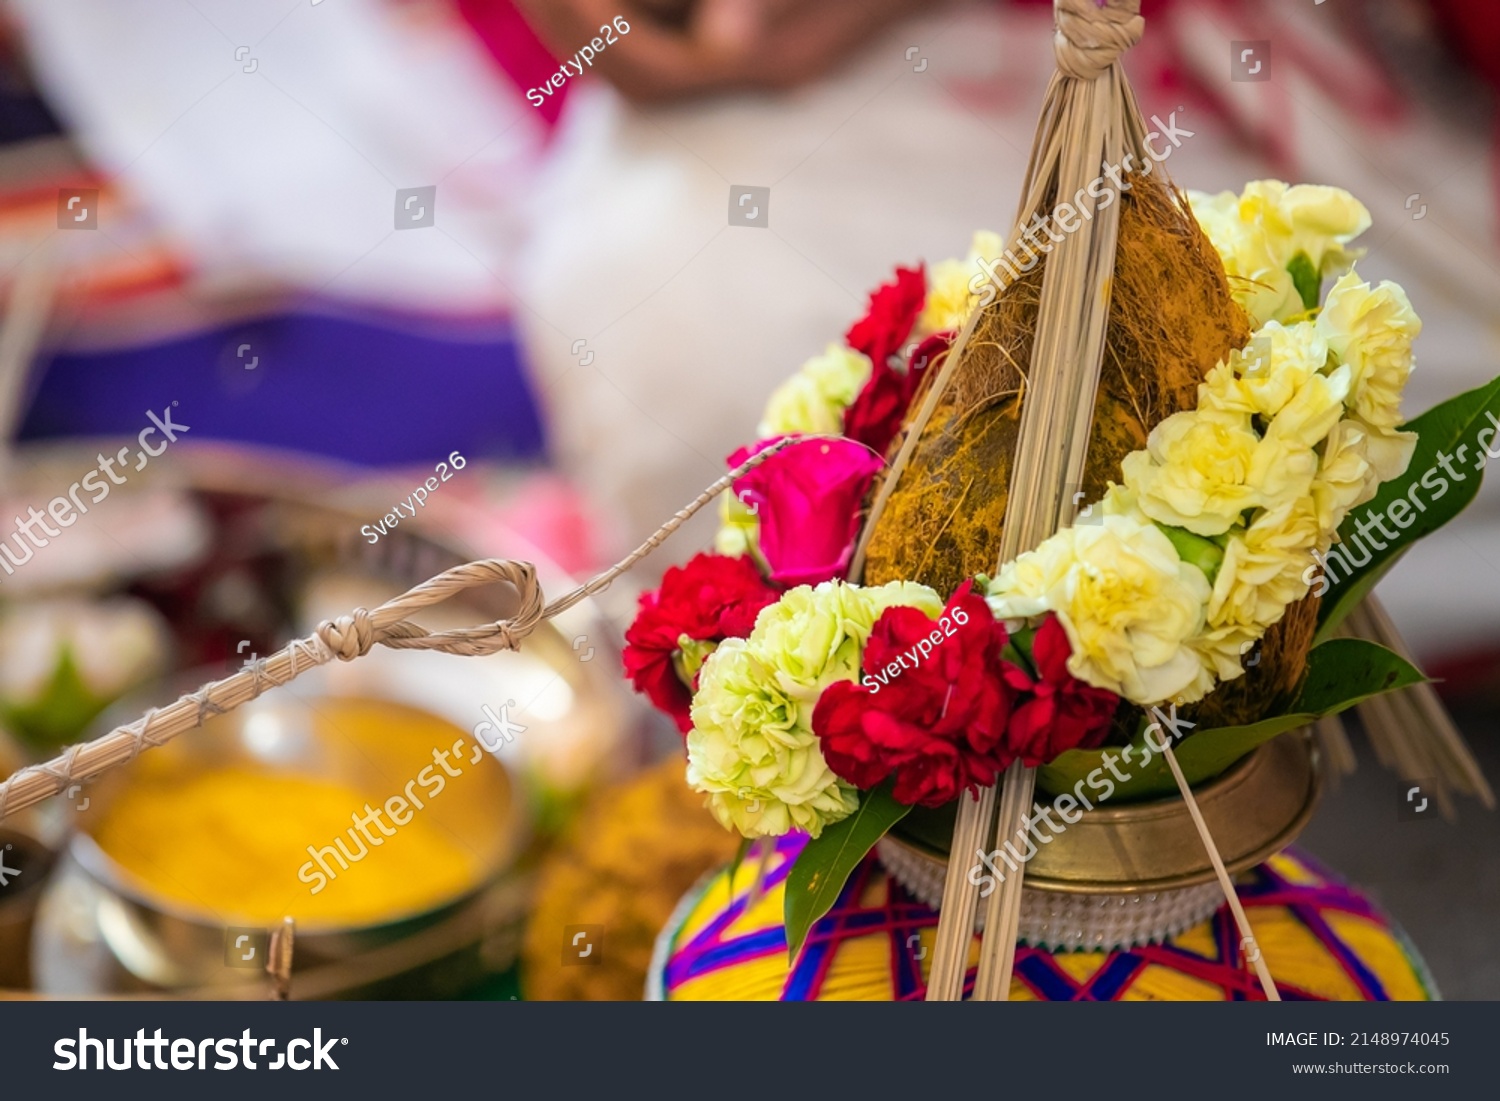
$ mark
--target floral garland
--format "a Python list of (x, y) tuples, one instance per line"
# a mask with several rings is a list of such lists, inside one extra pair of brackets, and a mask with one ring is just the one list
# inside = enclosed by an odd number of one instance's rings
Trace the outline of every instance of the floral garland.
[(948, 599), (918, 583), (859, 586), (845, 581), (866, 495), (923, 377), (947, 352), (1004, 245), (996, 234), (977, 233), (967, 258), (898, 272), (871, 295), (868, 314), (772, 393), (755, 444), (730, 456), (731, 467), (787, 434), (819, 437), (786, 449), (741, 479), (725, 498), (716, 550), (668, 572), (625, 635), (627, 675), (686, 734), (687, 778), (723, 825), (750, 838), (803, 830), (814, 838), (858, 809), (862, 794), (887, 783), (897, 804), (938, 806), (992, 783), (1015, 759), (1036, 767), (1071, 749), (1102, 745), (1121, 704), (1191, 703), (1242, 672), (1244, 656), (1310, 587), (1315, 555), (1327, 552), (1345, 515), (1407, 469), (1417, 437), (1396, 428), (1420, 323), (1399, 285), (1365, 283), (1351, 269), (1359, 255), (1348, 244), (1371, 224), (1367, 209), (1341, 189), (1260, 181), (1236, 196), (1189, 194), (1195, 214), (1223, 259), (1234, 296), (1257, 326), (1250, 343), (1218, 364), (1199, 388), (1198, 408), (1168, 417), (1123, 464), (1120, 481), (1065, 529), (988, 577), (967, 581)]

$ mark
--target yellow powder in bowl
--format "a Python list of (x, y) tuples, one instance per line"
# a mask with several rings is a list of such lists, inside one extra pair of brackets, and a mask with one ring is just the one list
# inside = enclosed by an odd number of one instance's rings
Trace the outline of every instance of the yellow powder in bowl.
[[(311, 927), (368, 925), (430, 909), (474, 886), (481, 866), (481, 856), (428, 811), (411, 809), (403, 825), (382, 817), (385, 831), (369, 820), (363, 831), (350, 823), (379, 801), (343, 784), (245, 766), (234, 766), (171, 780), (148, 776), (126, 788), (92, 833), (100, 848), (147, 890), (223, 924), (270, 924), (288, 915)], [(314, 863), (308, 847), (321, 852), (321, 864)]]

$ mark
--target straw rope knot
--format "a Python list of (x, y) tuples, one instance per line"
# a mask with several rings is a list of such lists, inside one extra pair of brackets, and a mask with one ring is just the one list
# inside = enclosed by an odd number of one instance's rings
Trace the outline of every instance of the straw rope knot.
[[(532, 564), (498, 559), (486, 559), (455, 567), (428, 580), (372, 611), (360, 608), (348, 614), (320, 623), (313, 634), (327, 649), (329, 655), (348, 662), (366, 654), (376, 644), (395, 649), (431, 650), (464, 656), (485, 656), (503, 651), (514, 651), (543, 621), (561, 609), (547, 607)], [(408, 613), (442, 602), (459, 591), (497, 582), (506, 582), (518, 593), (517, 611), (509, 618), (475, 626), (432, 632), (406, 619)]]
[(344, 661), (349, 661), (368, 653), (376, 641), (376, 633), (370, 612), (363, 608), (357, 608), (352, 613), (321, 622), (314, 632), (334, 656)]
[(1054, 0), (1055, 28), (1054, 46), (1058, 67), (1064, 75), (1083, 80), (1094, 79), (1108, 70), (1124, 51), (1135, 45), (1143, 35), (1144, 19), (1139, 14), (1140, 0)]

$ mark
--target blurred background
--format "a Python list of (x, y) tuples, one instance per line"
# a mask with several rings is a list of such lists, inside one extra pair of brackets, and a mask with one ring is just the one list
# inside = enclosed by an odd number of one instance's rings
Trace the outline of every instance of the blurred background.
[[(962, 256), (975, 229), (1008, 230), (1052, 59), (1049, 3), (995, 0), (5, 0), (0, 8), (0, 494), (19, 516), (88, 485), (110, 487), (43, 546), (16, 542), (0, 569), (0, 772), (42, 758), (270, 652), (326, 617), (385, 600), (446, 566), (484, 555), (534, 560), (551, 595), (616, 559), (723, 472), (778, 382), (845, 329), (895, 264)], [(735, 848), (682, 785), (680, 736), (623, 688), (617, 643), (642, 587), (713, 538), (713, 517), (700, 516), (642, 571), (556, 622), (523, 653), (476, 659), (383, 652), (316, 675), (0, 827), (0, 858), (21, 872), (0, 885), (0, 985), (14, 993), (264, 996), (265, 928), (290, 907), (299, 918), (297, 996), (638, 997), (654, 936), (685, 889)], [(1190, 131), (1168, 166), (1179, 185), (1214, 192), (1267, 176), (1347, 187), (1373, 212), (1362, 272), (1402, 282), (1425, 322), (1408, 413), (1490, 379), (1500, 361), (1500, 11), (1488, 0), (1146, 0), (1147, 37), (1126, 59), (1142, 107)], [(1368, 889), (1412, 935), (1448, 998), (1500, 998), (1500, 829), (1495, 814), (1463, 802), (1454, 821), (1403, 816), (1403, 786), (1360, 751), (1363, 767), (1329, 794), (1302, 844)], [(1488, 486), (1468, 514), (1407, 556), (1379, 593), (1460, 721), (1492, 781), (1500, 772), (1500, 487)], [(396, 835), (345, 830), (350, 814), (412, 789), (434, 805)], [(479, 592), (429, 618), (450, 627), (506, 614), (505, 594)], [(559, 67), (611, 27), (615, 36), (580, 74)], [(144, 453), (145, 432), (165, 417), (177, 433)], [(346, 883), (319, 900), (306, 886), (321, 874)], [(443, 772), (430, 747), (465, 740)], [(307, 847), (333, 847), (309, 872)]]

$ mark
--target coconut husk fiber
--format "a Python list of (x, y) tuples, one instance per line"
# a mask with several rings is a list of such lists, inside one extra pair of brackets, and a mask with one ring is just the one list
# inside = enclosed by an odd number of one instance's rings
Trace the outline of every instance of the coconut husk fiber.
[[(1026, 393), (1025, 367), (1030, 361), (1046, 258), (1006, 286), (982, 312), (953, 353), (959, 358), (936, 405), (867, 536), (863, 578), (868, 585), (901, 579), (921, 581), (946, 595), (966, 578), (995, 570)], [(1181, 195), (1160, 171), (1125, 175), (1129, 188), (1121, 194), (1120, 221), (1100, 382), (1079, 502), (1097, 502), (1111, 480), (1119, 481), (1122, 458), (1145, 445), (1150, 430), (1173, 413), (1195, 407), (1199, 382), (1232, 349), (1244, 347), (1252, 333), (1248, 316), (1231, 298), (1222, 263)], [(1253, 718), (1288, 697), (1300, 683), (1315, 624), (1315, 603), (1305, 600), (1268, 633), (1252, 675), (1224, 685), (1199, 707), (1203, 720), (1219, 724)], [(897, 437), (890, 454), (898, 454), (904, 438)], [(913, 417), (925, 394), (912, 402)]]

